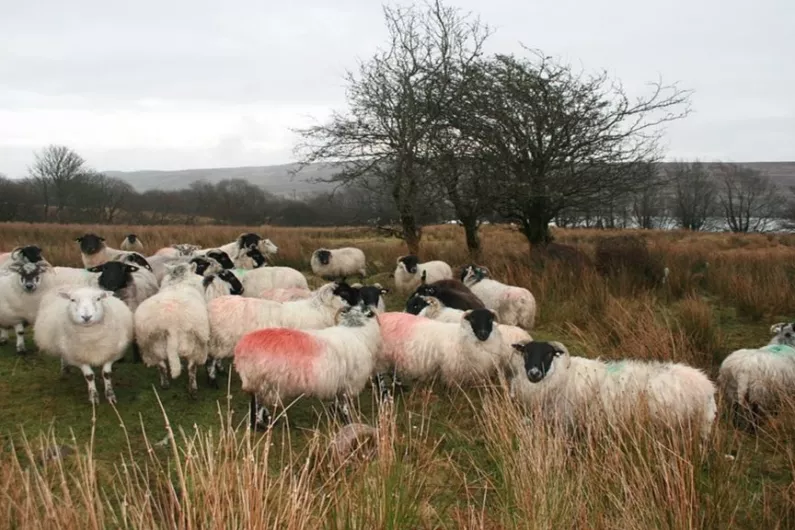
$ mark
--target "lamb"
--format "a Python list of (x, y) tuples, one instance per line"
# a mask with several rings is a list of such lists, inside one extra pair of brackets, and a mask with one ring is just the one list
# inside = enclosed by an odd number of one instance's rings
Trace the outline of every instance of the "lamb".
[(111, 372), (113, 363), (122, 358), (133, 337), (133, 314), (127, 306), (108, 292), (96, 287), (73, 287), (48, 292), (42, 300), (42, 304), (34, 325), (34, 340), (39, 349), (51, 355), (61, 357), (62, 372), (66, 373), (68, 366), (79, 366), (88, 385), (89, 401), (93, 404), (99, 403), (93, 367), (101, 366), (106, 398), (109, 403), (116, 403), (116, 397), (112, 387)]
[(324, 284), (307, 299), (282, 303), (259, 299), (236, 296), (222, 296), (211, 301), (207, 305), (211, 330), (210, 355), (212, 360), (207, 367), (209, 380), (213, 386), (217, 386), (215, 372), (222, 359), (233, 357), (235, 346), (244, 334), (259, 329), (273, 327), (281, 327), (297, 329), (318, 329), (333, 326), (336, 313), (340, 308), (357, 304), (358, 293), (347, 284), (342, 282)]
[(389, 312), (379, 315), (383, 340), (383, 352), (377, 367), (378, 384), (383, 385), (383, 374), (391, 369), (402, 378), (424, 381), (440, 376), (443, 383), (452, 385), (481, 380), (500, 370), (503, 342), (499, 329), (495, 325), (495, 314), (487, 309), (478, 309), (465, 312), (459, 323), (441, 322), (403, 312)]
[(426, 304), (417, 297), (424, 296), (431, 296), (439, 299), (442, 304), (448, 307), (461, 310), (480, 309), (486, 308), (483, 302), (466, 286), (458, 280), (452, 279), (446, 279), (428, 284), (423, 281), (420, 286), (409, 298), (406, 305), (406, 312), (413, 314), (418, 314)]
[(326, 280), (339, 279), (345, 280), (348, 276), (352, 276), (358, 274), (362, 282), (366, 275), (366, 262), (364, 253), (360, 249), (353, 247), (345, 247), (336, 249), (327, 249), (323, 248), (315, 250), (312, 255), (310, 261), (311, 268), (314, 274)]
[(308, 283), (305, 276), (298, 270), (288, 267), (263, 267), (252, 270), (242, 269), (234, 269), (233, 271), (243, 284), (244, 289), (249, 293), (260, 293), (268, 289), (283, 288), (294, 288), (309, 289)]
[(397, 259), (394, 275), (395, 286), (398, 292), (406, 293), (414, 291), (422, 283), (431, 283), (439, 280), (452, 279), (453, 275), (452, 268), (446, 262), (438, 260), (420, 263), (417, 256), (413, 255), (406, 255)]
[(251, 394), (251, 429), (268, 426), (273, 419), (267, 407), (284, 404), (289, 400), (304, 395), (326, 400), (334, 398), (337, 409), (347, 424), (352, 422), (347, 400), (359, 394), (371, 376), (382, 345), (378, 317), (375, 311), (362, 303), (357, 305), (339, 309), (339, 325), (317, 330), (302, 330), (283, 328), (260, 329), (244, 335), (234, 349), (234, 365), (241, 378), (243, 390)]
[(792, 395), (795, 387), (795, 322), (793, 323), (779, 323), (772, 326), (770, 330), (773, 337), (767, 345), (757, 348), (739, 349), (728, 355), (721, 364), (717, 381), (722, 395), (732, 407), (733, 421), (739, 426), (743, 417), (748, 420), (746, 427), (752, 431), (756, 429), (762, 417), (773, 412), (779, 405), (781, 396)]
[(357, 290), (359, 294), (359, 300), (363, 301), (365, 304), (374, 309), (379, 313), (384, 313), (386, 308), (383, 296), (390, 292), (389, 288), (385, 288), (379, 283), (374, 283), (373, 285), (367, 286), (358, 283), (350, 285), (352, 288)]
[(128, 234), (121, 243), (119, 249), (125, 251), (133, 251), (141, 253), (145, 252), (144, 251), (144, 247), (142, 242), (139, 237), (135, 234)]
[(86, 269), (97, 266), (114, 259), (124, 251), (109, 247), (104, 243), (105, 239), (93, 233), (87, 233), (74, 240), (80, 244), (81, 256), (83, 264)]
[(277, 288), (275, 289), (265, 289), (255, 296), (255, 297), (278, 302), (284, 302), (300, 300), (308, 298), (312, 295), (312, 290), (301, 288)]
[(583, 426), (581, 422), (590, 420), (595, 412), (604, 414), (604, 419), (610, 424), (628, 422), (639, 405), (648, 406), (651, 420), (671, 428), (691, 422), (699, 429), (703, 442), (707, 439), (717, 414), (714, 385), (702, 371), (684, 364), (653, 361), (625, 360), (609, 362), (572, 356), (561, 342), (546, 342), (532, 341), (513, 346), (523, 357), (523, 371), (512, 381), (513, 393), (522, 402), (529, 405), (538, 405), (545, 418), (560, 427), (576, 430)]
[(207, 357), (207, 348), (210, 336), (210, 327), (202, 277), (196, 274), (194, 264), (182, 263), (169, 267), (158, 293), (142, 302), (134, 314), (135, 337), (140, 348), (144, 363), (148, 366), (158, 365), (161, 389), (170, 387), (169, 372), (173, 379), (178, 378), (182, 370), (181, 359), (186, 359), (188, 364), (189, 394), (194, 400), (197, 396), (196, 371), (198, 365), (206, 363)]
[(477, 267), (473, 265), (468, 265), (461, 270), (461, 281), (489, 308), (496, 312), (502, 323), (519, 326), (529, 330), (533, 330), (537, 309), (536, 300), (530, 291), (524, 288), (504, 284), (488, 277), (488, 270), (482, 267)]

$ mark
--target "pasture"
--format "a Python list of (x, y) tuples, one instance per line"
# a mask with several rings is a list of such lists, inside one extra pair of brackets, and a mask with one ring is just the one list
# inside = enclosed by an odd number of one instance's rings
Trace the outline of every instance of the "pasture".
[[(633, 426), (586, 440), (566, 441), (526, 419), (500, 386), (451, 390), (415, 385), (379, 409), (370, 389), (359, 396), (361, 421), (377, 427), (377, 458), (340, 464), (326, 454), (329, 438), (339, 426), (330, 421), (317, 400), (300, 400), (289, 408), (289, 420), (265, 434), (247, 432), (248, 400), (231, 368), (222, 377), (222, 389), (208, 388), (204, 371), (199, 371), (199, 399), (189, 399), (185, 374), (166, 390), (159, 390), (157, 370), (127, 361), (114, 365), (115, 408), (103, 399), (95, 409), (88, 403), (84, 379), (75, 372), (62, 380), (57, 359), (37, 353), (28, 335), (29, 355), (19, 357), (11, 344), (0, 347), (0, 431), (4, 437), (0, 457), (0, 528), (485, 528), (580, 529), (795, 528), (795, 401), (754, 435), (734, 429), (722, 406), (709, 447), (704, 453), (681, 440), (653, 435)], [(678, 360), (703, 369), (714, 381), (720, 361), (733, 350), (767, 343), (771, 323), (793, 320), (795, 313), (795, 236), (637, 232), (649, 242), (650, 255), (610, 278), (589, 267), (577, 269), (558, 261), (532, 262), (524, 236), (506, 227), (489, 225), (482, 228), (483, 255), (480, 260), (499, 281), (530, 288), (540, 305), (533, 338), (562, 341), (575, 356)], [(151, 227), (0, 224), (0, 251), (35, 242), (52, 264), (81, 267), (75, 236), (94, 230), (116, 249), (126, 233), (138, 233), (148, 254), (173, 242), (221, 245), (250, 230), (269, 238), (280, 248), (275, 263), (303, 270), (314, 288), (323, 282), (309, 273), (309, 255), (318, 247), (356, 246), (366, 252), (369, 280), (390, 287), (396, 258), (406, 252), (402, 241), (362, 228), (295, 229), (274, 227), (163, 226)], [(425, 228), (421, 259), (443, 259), (456, 268), (468, 263), (463, 230), (453, 225)], [(576, 246), (593, 259), (597, 240), (616, 232), (575, 229), (555, 230), (556, 242)], [(665, 284), (644, 281), (650, 260), (671, 270)], [(42, 448), (69, 447), (63, 458), (42, 459)], [(403, 310), (405, 297), (387, 295), (387, 310)]]

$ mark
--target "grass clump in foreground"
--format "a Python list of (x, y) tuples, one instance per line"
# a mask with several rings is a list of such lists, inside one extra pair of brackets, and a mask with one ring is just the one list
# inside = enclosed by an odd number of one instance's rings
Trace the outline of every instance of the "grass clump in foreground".
[[(289, 406), (289, 421), (266, 434), (249, 434), (246, 425), (248, 402), (234, 373), (223, 391), (208, 388), (200, 374), (199, 400), (189, 401), (184, 377), (165, 391), (157, 390), (157, 372), (129, 362), (113, 367), (118, 407), (103, 402), (95, 409), (86, 401), (83, 377), (58, 378), (58, 360), (35, 353), (21, 358), (6, 346), (0, 349), (0, 431), (4, 436), (0, 456), (0, 528), (619, 528), (795, 528), (795, 406), (790, 402), (756, 437), (734, 430), (722, 408), (710, 446), (706, 451), (677, 437), (646, 432), (638, 425), (619, 426), (616, 433), (592, 427), (586, 438), (567, 439), (524, 414), (499, 385), (450, 391), (432, 386), (417, 386), (397, 397), (394, 407), (379, 408), (369, 389), (360, 396), (360, 421), (376, 427), (377, 457), (340, 463), (328, 453), (329, 441), (339, 427), (328, 419), (317, 401), (305, 399)], [(702, 368), (714, 379), (720, 361), (734, 349), (766, 343), (771, 322), (792, 320), (795, 252), (786, 236), (736, 236), (674, 232), (635, 232), (647, 242), (641, 256), (634, 242), (627, 263), (659, 263), (670, 269), (666, 285), (648, 282), (648, 266), (628, 266), (604, 275), (591, 265), (575, 272), (562, 261), (533, 262), (521, 235), (502, 227), (484, 227), (484, 263), (498, 279), (530, 288), (540, 304), (535, 338), (562, 340), (575, 355), (675, 360)], [(128, 232), (140, 233), (149, 254), (171, 242), (194, 242), (207, 246), (229, 242), (243, 231), (258, 231), (280, 245), (278, 263), (307, 271), (309, 254), (320, 246), (356, 245), (367, 253), (371, 279), (391, 288), (389, 273), (404, 249), (399, 240), (384, 238), (364, 228), (300, 229), (264, 227), (101, 227), (0, 224), (0, 251), (34, 241), (53, 264), (79, 266), (81, 257), (71, 236), (94, 230), (111, 243)], [(459, 228), (427, 227), (422, 260), (441, 258), (458, 267), (468, 261)], [(619, 231), (559, 230), (555, 236), (600, 263), (595, 253), (601, 238), (623, 234)], [(70, 446), (71, 454), (41, 461), (42, 448)], [(405, 300), (388, 295), (388, 308), (400, 311)], [(621, 247), (613, 245), (610, 260), (622, 261)], [(166, 445), (156, 443), (171, 433)]]

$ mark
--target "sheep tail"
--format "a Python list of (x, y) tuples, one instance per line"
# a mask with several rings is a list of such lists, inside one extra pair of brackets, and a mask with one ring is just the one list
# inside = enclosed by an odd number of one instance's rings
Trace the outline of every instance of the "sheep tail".
[(166, 351), (170, 372), (172, 379), (176, 379), (180, 376), (182, 367), (178, 351), (178, 343), (177, 338), (174, 332), (168, 331), (166, 338)]

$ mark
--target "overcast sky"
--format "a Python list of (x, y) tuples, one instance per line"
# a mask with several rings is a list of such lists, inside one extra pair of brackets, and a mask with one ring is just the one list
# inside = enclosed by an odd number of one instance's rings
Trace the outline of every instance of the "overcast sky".
[[(311, 118), (322, 119), (333, 109), (344, 109), (343, 71), (369, 55), (384, 39), (381, 4), (375, 0), (280, 1), (256, 0), (141, 0), (121, 3), (104, 0), (3, 0), (0, 4), (0, 174), (23, 176), (35, 150), (51, 143), (69, 145), (98, 170), (172, 169), (278, 164), (292, 161), (293, 138), (288, 128), (305, 126)], [(516, 52), (521, 42), (590, 69), (606, 68), (634, 91), (659, 75), (693, 90), (693, 115), (668, 129), (668, 157), (737, 161), (794, 160), (795, 156), (795, 5), (792, 0), (671, 0), (665, 1), (621, 0), (460, 0), (448, 3), (475, 12), (496, 29), (487, 50)]]

